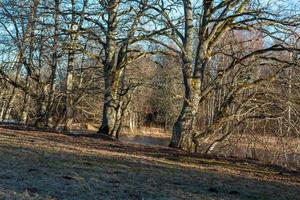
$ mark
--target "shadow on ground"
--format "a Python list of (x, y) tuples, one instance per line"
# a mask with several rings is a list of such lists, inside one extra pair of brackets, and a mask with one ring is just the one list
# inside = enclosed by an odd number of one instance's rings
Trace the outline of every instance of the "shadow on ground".
[(98, 139), (85, 137), (71, 137), (58, 134), (42, 132), (34, 132), (0, 129), (0, 199), (125, 199), (300, 199), (300, 193), (299, 189), (300, 183), (298, 177), (293, 177), (278, 175), (261, 170), (253, 171), (248, 169), (243, 171), (242, 167), (225, 165), (215, 161), (203, 160), (190, 157), (186, 157), (185, 153), (167, 148), (162, 148), (138, 145), (123, 144), (118, 142), (102, 141)]

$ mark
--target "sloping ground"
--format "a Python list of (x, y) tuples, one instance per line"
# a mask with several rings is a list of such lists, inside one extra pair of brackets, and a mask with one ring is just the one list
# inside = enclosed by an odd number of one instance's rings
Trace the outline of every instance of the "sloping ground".
[(0, 199), (85, 199), (89, 200), (96, 199), (289, 199), (293, 200), (300, 199), (300, 175), (282, 173), (273, 168), (268, 168), (252, 164), (202, 158), (198, 156), (189, 155), (183, 152), (167, 148), (124, 144), (118, 142), (104, 141), (99, 138), (80, 136), (67, 136), (55, 133), (32, 131), (12, 130), (0, 128)]

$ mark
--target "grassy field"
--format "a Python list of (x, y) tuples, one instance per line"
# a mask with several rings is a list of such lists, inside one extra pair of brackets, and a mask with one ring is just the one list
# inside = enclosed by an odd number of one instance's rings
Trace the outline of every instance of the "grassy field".
[(0, 199), (68, 199), (72, 200), (83, 199), (168, 199), (268, 199), (288, 199), (295, 200), (300, 199), (300, 177), (298, 173), (290, 173), (281, 169), (255, 164), (225, 160), (204, 158), (198, 155), (192, 155), (168, 148), (127, 144), (111, 141), (107, 141), (91, 136), (68, 136), (55, 133), (32, 131), (13, 130), (0, 128)]

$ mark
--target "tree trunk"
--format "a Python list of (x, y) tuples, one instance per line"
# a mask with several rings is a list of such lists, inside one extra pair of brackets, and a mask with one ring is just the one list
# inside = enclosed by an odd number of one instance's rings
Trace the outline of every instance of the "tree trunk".
[[(185, 93), (185, 98), (181, 112), (173, 128), (172, 140), (169, 146), (174, 148), (178, 148), (191, 151), (194, 147), (193, 140), (195, 120), (199, 104), (201, 91), (201, 72), (199, 67), (201, 62), (194, 59), (194, 47), (193, 49), (194, 41), (194, 35), (193, 12), (192, 0), (183, 1), (184, 5), (185, 21), (185, 30), (183, 42), (184, 49), (182, 55), (182, 69), (184, 85)], [(200, 47), (197, 52), (200, 56)]]
[(28, 123), (29, 107), (29, 105), (28, 105), (30, 101), (30, 97), (29, 95), (25, 95), (24, 100), (24, 106), (22, 112), (22, 117), (21, 115), (22, 119), (21, 120), (22, 124), (23, 124), (27, 125)]
[(28, 120), (28, 100), (29, 102), (28, 97), (29, 97), (26, 93), (24, 97), (23, 104), (21, 114), (21, 123), (25, 125), (27, 124)]
[(57, 70), (58, 62), (58, 50), (59, 36), (58, 38), (60, 25), (59, 20), (60, 4), (59, 0), (55, 0), (55, 6), (54, 21), (54, 25), (53, 44), (53, 48), (51, 62), (51, 68), (50, 85), (50, 89), (47, 101), (47, 104), (45, 108), (44, 107), (45, 115), (44, 119), (45, 123), (45, 126), (48, 127), (51, 120), (51, 108), (53, 103), (55, 87), (55, 82)]
[(65, 124), (64, 129), (66, 132), (70, 132), (71, 130), (74, 119), (74, 107), (73, 92), (74, 76), (75, 62), (76, 46), (78, 34), (78, 27), (75, 26), (76, 20), (75, 11), (76, 13), (75, 5), (75, 1), (73, 0), (71, 2), (72, 6), (71, 11), (72, 18), (71, 21), (71, 25), (70, 30), (71, 28), (70, 41), (70, 48), (68, 54), (68, 64), (67, 71), (66, 84), (66, 88), (65, 107), (66, 105), (65, 112)]
[(104, 134), (109, 135), (113, 137), (116, 137), (119, 128), (117, 127), (120, 125), (122, 113), (120, 111), (120, 97), (118, 93), (120, 81), (121, 77), (123, 73), (123, 69), (115, 71), (112, 75), (112, 72), (106, 71), (104, 76), (105, 82), (104, 101), (102, 117), (102, 123), (100, 128), (98, 132)]
[[(73, 103), (73, 69), (68, 69), (67, 81), (66, 96), (66, 115), (65, 130), (69, 132), (72, 127), (73, 121), (74, 118), (73, 113), (74, 108)], [(70, 62), (73, 62), (73, 59), (75, 58), (70, 58)], [(71, 65), (69, 66), (73, 68), (73, 65)]]
[(3, 109), (1, 114), (1, 118), (2, 120), (6, 120), (8, 118), (10, 107), (11, 109), (11, 104), (12, 104), (15, 98), (16, 88), (13, 86), (12, 92), (6, 105), (7, 106), (3, 106)]
[(74, 118), (74, 110), (73, 91), (73, 83), (74, 75), (75, 57), (75, 53), (73, 49), (72, 49), (69, 51), (68, 60), (67, 74), (66, 81), (66, 85), (65, 104), (65, 124), (64, 129), (66, 132), (70, 132), (71, 130)]
[[(11, 105), (13, 102), (15, 98), (16, 94), (16, 89), (18, 89), (14, 86), (11, 87), (13, 87), (9, 98), (7, 102), (6, 106), (3, 106), (3, 110), (2, 110), (0, 118), (3, 120), (6, 120), (7, 118), (9, 108), (10, 110)], [(19, 59), (17, 64), (17, 68), (15, 78), (14, 80), (16, 83), (19, 79), (20, 72), (21, 70), (21, 66), (22, 68), (21, 63), (23, 58), (23, 54), (21, 53), (20, 52)]]
[(136, 129), (137, 125), (136, 127), (136, 113), (132, 111), (132, 112), (129, 113), (129, 124), (131, 133), (134, 133)]
[(192, 67), (191, 62), (188, 62), (183, 65), (183, 74), (185, 94), (185, 99), (182, 107), (181, 112), (175, 124), (174, 123), (172, 138), (171, 142), (169, 146), (174, 148), (178, 148), (190, 151), (194, 149), (193, 134), (194, 136), (194, 128), (196, 121), (196, 114), (198, 110), (200, 98), (201, 90), (201, 83), (199, 77), (190, 77), (188, 72)]
[(118, 108), (115, 112), (114, 126), (113, 127), (111, 135), (116, 138), (118, 139), (119, 138), (119, 134), (121, 129), (123, 117), (123, 112), (121, 108), (119, 106)]
[(0, 121), (3, 121), (3, 118), (2, 118), (4, 111), (6, 107), (6, 102), (7, 101), (3, 100), (3, 103), (1, 107), (0, 117)]
[[(184, 97), (186, 98), (183, 104), (183, 106), (180, 114), (173, 128), (173, 132), (171, 142), (169, 146), (174, 148), (178, 148), (186, 150), (191, 151), (194, 149), (195, 145), (193, 141), (193, 137), (195, 133), (194, 128), (196, 120), (196, 114), (198, 110), (200, 98), (200, 81), (192, 80), (188, 80), (186, 81), (185, 82), (185, 90), (187, 95)], [(197, 92), (197, 88), (199, 89)]]
[(109, 136), (118, 138), (118, 137), (122, 122), (122, 114), (121, 109), (117, 108), (116, 110), (114, 107), (111, 103), (106, 101), (104, 104), (102, 119), (102, 124), (98, 132)]

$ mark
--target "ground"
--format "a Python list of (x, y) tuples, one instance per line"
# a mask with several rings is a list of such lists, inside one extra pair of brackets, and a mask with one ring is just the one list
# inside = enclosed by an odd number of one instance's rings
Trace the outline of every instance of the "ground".
[(299, 173), (285, 171), (279, 168), (239, 161), (207, 158), (197, 155), (193, 155), (165, 147), (135, 145), (112, 141), (108, 141), (89, 135), (68, 136), (57, 133), (6, 129), (0, 128), (0, 199), (78, 199), (166, 199), (279, 199), (289, 199), (293, 200), (300, 199), (300, 178)]

